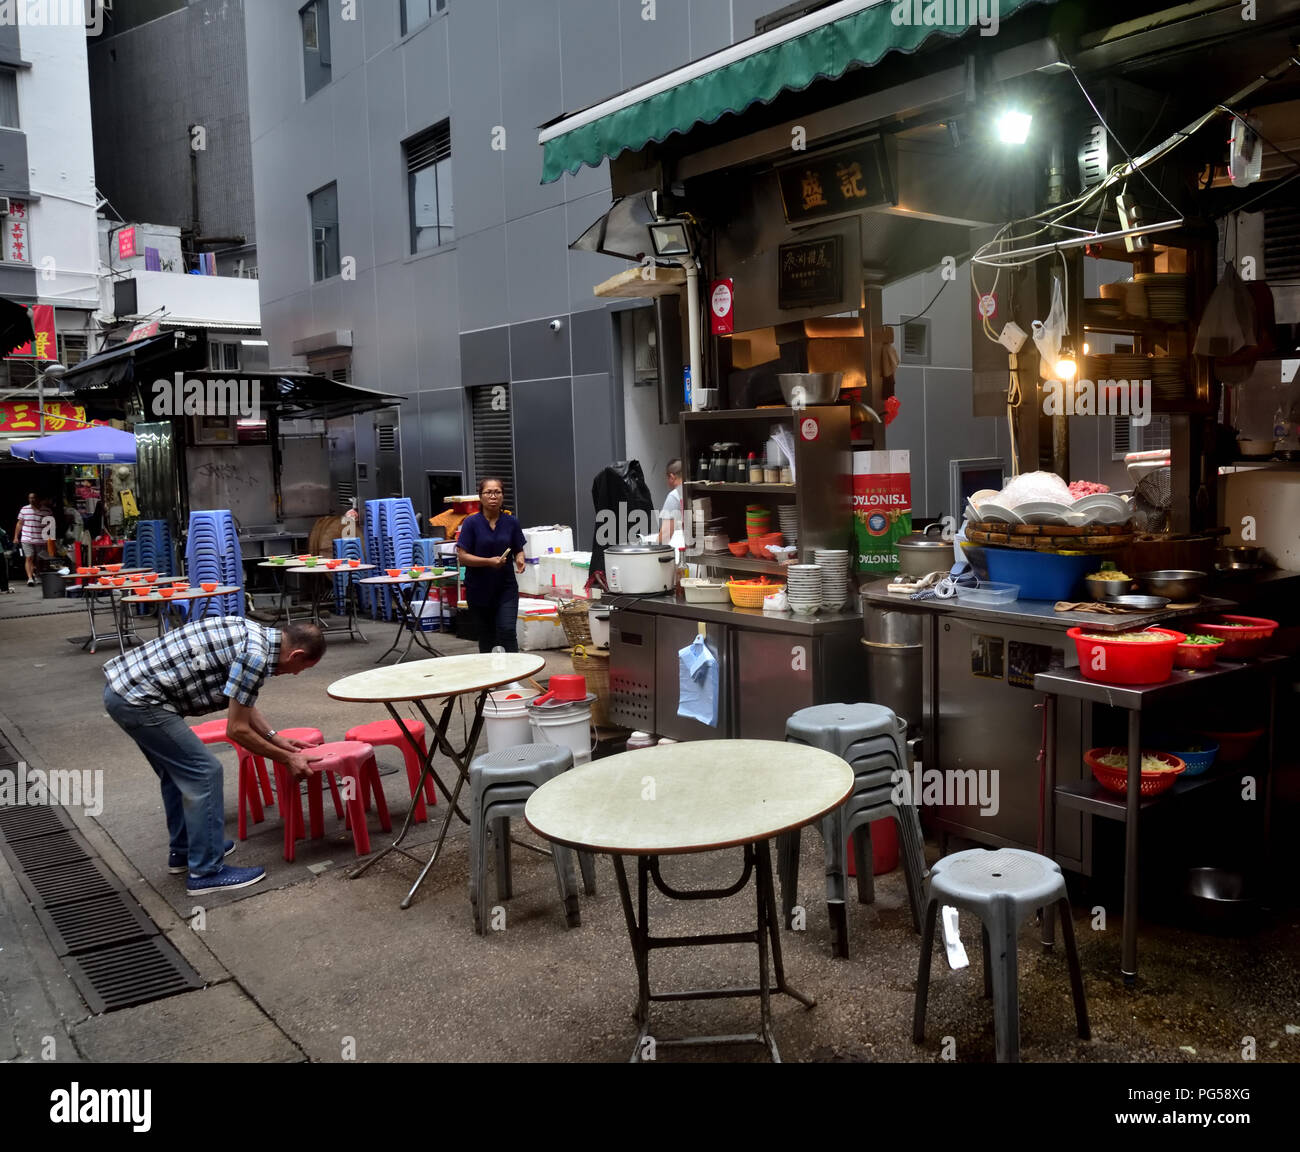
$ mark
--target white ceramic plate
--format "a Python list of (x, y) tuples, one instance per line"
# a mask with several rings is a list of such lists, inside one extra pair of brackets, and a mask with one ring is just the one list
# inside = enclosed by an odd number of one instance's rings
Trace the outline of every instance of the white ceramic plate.
[(979, 507), (981, 521), (987, 522), (1016, 523), (1025, 523), (1022, 517), (1014, 511), (992, 502), (983, 502)]
[(1015, 510), (1024, 523), (1042, 525), (1066, 525), (1070, 523), (1068, 515), (1072, 509), (1068, 506), (1054, 501), (1030, 501), (1018, 505)]
[(1073, 512), (1086, 514), (1086, 523), (1110, 525), (1123, 524), (1129, 520), (1132, 514), (1129, 506), (1123, 498), (1112, 494), (1096, 494), (1080, 498), (1072, 507)]

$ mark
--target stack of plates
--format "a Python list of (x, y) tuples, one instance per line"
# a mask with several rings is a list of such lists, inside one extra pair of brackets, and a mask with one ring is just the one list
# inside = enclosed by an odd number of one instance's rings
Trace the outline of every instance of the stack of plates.
[(797, 544), (798, 528), (798, 510), (794, 504), (782, 504), (777, 507), (778, 525), (779, 529), (786, 543), (792, 545)]
[(1187, 293), (1188, 279), (1185, 273), (1140, 273), (1135, 276), (1136, 282), (1145, 288), (1150, 318), (1172, 323), (1182, 323), (1188, 319), (1187, 304)]
[(1187, 392), (1187, 365), (1185, 360), (1176, 357), (1156, 356), (1149, 361), (1150, 375), (1154, 395), (1157, 399), (1178, 401), (1184, 398)]
[(822, 569), (822, 603), (825, 608), (833, 611), (841, 609), (847, 602), (849, 597), (849, 553), (845, 550), (830, 550), (818, 549), (814, 551), (815, 564)]
[(819, 610), (822, 606), (823, 570), (818, 564), (795, 564), (786, 567), (783, 573), (787, 578), (786, 594), (791, 607), (796, 613), (811, 614)]

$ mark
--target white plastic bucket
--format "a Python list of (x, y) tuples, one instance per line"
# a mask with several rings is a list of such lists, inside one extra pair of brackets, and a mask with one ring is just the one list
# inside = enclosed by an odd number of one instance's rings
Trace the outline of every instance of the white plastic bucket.
[(496, 752), (504, 749), (534, 742), (533, 730), (529, 723), (528, 703), (540, 694), (537, 689), (530, 686), (508, 686), (490, 694), (484, 706), (484, 718), (489, 752)]
[(531, 727), (533, 743), (546, 743), (572, 748), (575, 765), (590, 762), (592, 753), (590, 728), (591, 722), (591, 711), (590, 702), (571, 702), (559, 707), (527, 707), (528, 721)]

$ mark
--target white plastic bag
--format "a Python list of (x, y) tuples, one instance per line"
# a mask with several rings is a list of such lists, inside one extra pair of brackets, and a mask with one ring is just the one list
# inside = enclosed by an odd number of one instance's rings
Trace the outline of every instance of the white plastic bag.
[(785, 591), (783, 590), (775, 594), (764, 597), (762, 609), (769, 612), (785, 612), (789, 610), (788, 600)]
[(1053, 277), (1052, 302), (1047, 321), (1034, 321), (1032, 325), (1034, 341), (1040, 355), (1040, 374), (1043, 379), (1055, 379), (1056, 365), (1067, 328), (1060, 278)]
[(1225, 357), (1256, 341), (1256, 319), (1254, 302), (1232, 263), (1227, 262), (1224, 273), (1208, 301), (1198, 329), (1193, 351), (1200, 356)]

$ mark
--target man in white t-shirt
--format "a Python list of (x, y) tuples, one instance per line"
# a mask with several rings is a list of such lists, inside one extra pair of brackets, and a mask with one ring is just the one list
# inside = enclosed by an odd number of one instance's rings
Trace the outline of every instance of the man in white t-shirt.
[(682, 494), (683, 465), (681, 459), (674, 459), (668, 463), (666, 478), (670, 488), (660, 513), (660, 528), (659, 539), (661, 543), (672, 543), (677, 547), (684, 547), (684, 540), (674, 540), (675, 536), (681, 536), (684, 520)]

